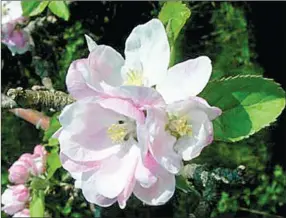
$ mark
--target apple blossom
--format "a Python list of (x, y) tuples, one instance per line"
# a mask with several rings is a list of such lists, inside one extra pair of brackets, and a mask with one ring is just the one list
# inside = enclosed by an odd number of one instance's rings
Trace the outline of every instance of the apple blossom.
[(10, 182), (17, 184), (22, 184), (26, 182), (29, 179), (30, 175), (37, 176), (38, 176), (44, 173), (45, 169), (45, 165), (47, 152), (45, 150), (43, 146), (39, 145), (37, 145), (34, 149), (34, 154), (30, 154), (28, 153), (22, 154), (18, 160), (9, 168), (9, 177)]
[(30, 214), (29, 208), (28, 210), (27, 208), (25, 209), (20, 211), (14, 214), (13, 218), (31, 217)]
[[(122, 98), (109, 98), (83, 97), (71, 105), (66, 106), (59, 117), (62, 127), (56, 134), (60, 142), (61, 154), (61, 160), (64, 168), (67, 169), (76, 180), (77, 187), (81, 188), (86, 199), (90, 202), (95, 203), (101, 206), (109, 206), (117, 201), (122, 209), (124, 208), (127, 200), (133, 191), (136, 196), (144, 202), (151, 205), (159, 205), (164, 203), (172, 197), (175, 189), (175, 174), (179, 172), (181, 165), (182, 167), (181, 158), (175, 152), (173, 148), (176, 139), (165, 131), (165, 126), (161, 125), (159, 116), (158, 118), (158, 124), (151, 122), (153, 111), (160, 111), (160, 115), (163, 111), (164, 102), (160, 94), (153, 89), (147, 87), (125, 86), (121, 86)], [(145, 124), (145, 112), (149, 121), (149, 128)]]
[(28, 202), (29, 198), (30, 197), (28, 188), (26, 187), (22, 184), (19, 185), (11, 186), (10, 186), (6, 189), (2, 195), (2, 204), (4, 205), (2, 208), (2, 210), (6, 213), (10, 215), (12, 215), (24, 209), (27, 202)]
[(18, 54), (22, 54), (29, 50), (30, 49), (30, 45), (32, 42), (31, 36), (30, 36), (29, 32), (24, 29), (22, 29), (17, 25), (22, 23), (26, 19), (22, 16), (22, 12), (21, 1), (2, 1), (2, 9), (1, 32), (1, 42), (5, 44), (9, 49), (12, 53), (12, 55)]

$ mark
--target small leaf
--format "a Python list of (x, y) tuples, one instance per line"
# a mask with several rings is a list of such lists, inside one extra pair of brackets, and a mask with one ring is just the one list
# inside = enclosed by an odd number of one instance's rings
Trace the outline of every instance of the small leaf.
[(176, 186), (177, 188), (185, 193), (188, 193), (190, 191), (190, 187), (188, 183), (187, 179), (180, 175), (181, 176), (176, 176)]
[(58, 149), (53, 149), (49, 155), (48, 154), (47, 163), (47, 179), (49, 179), (53, 176), (57, 169), (61, 167), (61, 163), (58, 153)]
[(85, 34), (85, 38), (88, 46), (89, 52), (91, 52), (98, 46), (96, 42), (89, 36)]
[(33, 177), (32, 181), (30, 185), (31, 188), (34, 189), (39, 190), (43, 190), (48, 186), (49, 182), (47, 180), (37, 177)]
[(45, 198), (44, 191), (40, 190), (33, 190), (32, 199), (30, 203), (29, 210), (30, 208), (30, 216), (33, 217), (44, 217), (45, 208), (45, 204), (44, 200)]
[(181, 30), (190, 16), (191, 14), (190, 10), (186, 5), (179, 1), (172, 1), (164, 3), (164, 4), (159, 14), (159, 18), (166, 27), (167, 34), (169, 39), (169, 42), (171, 46), (172, 47)]
[(45, 131), (43, 141), (47, 142), (52, 136), (61, 126), (60, 121), (59, 123), (58, 117), (59, 113), (55, 113), (57, 114), (54, 114), (50, 120), (50, 124), (48, 129)]
[(41, 14), (45, 9), (48, 5), (49, 3), (49, 1), (44, 1), (40, 2), (40, 4), (32, 10), (29, 14), (29, 16), (33, 16)]
[(54, 138), (50, 138), (48, 141), (48, 146), (55, 147), (53, 146), (58, 146), (59, 144), (59, 143), (58, 139)]
[(70, 16), (70, 13), (69, 9), (67, 5), (64, 1), (51, 1), (49, 5), (48, 6), (52, 13), (65, 20), (68, 21)]
[(31, 14), (41, 3), (40, 1), (36, 1), (32, 0), (33, 1), (21, 1), (21, 4), (23, 12), (23, 16), (30, 16), (30, 12)]
[(219, 107), (223, 112), (221, 116), (214, 120), (214, 125), (215, 139), (224, 141), (233, 142), (241, 140), (253, 134), (276, 120), (276, 119), (281, 113), (285, 106), (285, 92), (279, 85), (272, 80), (258, 76), (242, 75), (244, 76), (231, 77), (209, 82), (207, 86), (200, 95), (202, 97), (206, 99), (210, 105)]

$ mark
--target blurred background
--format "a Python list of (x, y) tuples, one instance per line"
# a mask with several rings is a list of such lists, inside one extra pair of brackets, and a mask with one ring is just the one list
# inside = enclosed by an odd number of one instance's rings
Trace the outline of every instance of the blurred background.
[[(207, 55), (212, 59), (213, 67), (212, 79), (243, 74), (263, 75), (276, 81), (286, 90), (286, 2), (185, 2), (191, 10), (191, 16), (178, 38), (175, 61), (179, 62), (202, 55)], [(69, 4), (71, 18), (67, 21), (54, 17), (55, 21), (45, 23), (33, 31), (32, 35), (35, 45), (35, 53), (28, 52), (22, 55), (13, 56), (5, 45), (1, 45), (2, 71), (1, 77), (2, 83), (1, 92), (6, 93), (8, 89), (17, 87), (30, 88), (34, 85), (41, 85), (41, 78), (46, 76), (50, 77), (56, 90), (66, 91), (65, 82), (65, 76), (70, 63), (75, 59), (87, 57), (88, 51), (84, 34), (90, 35), (99, 44), (108, 44), (123, 54), (125, 40), (136, 25), (144, 23), (152, 18), (157, 17), (163, 2), (153, 2), (149, 1), (141, 2), (78, 2), (74, 1)], [(222, 188), (214, 197), (217, 203), (213, 205), (212, 217), (286, 217), (286, 114), (285, 110), (275, 123), (247, 139), (236, 143), (214, 143), (206, 148), (200, 156), (192, 161), (196, 163), (205, 164), (210, 168), (223, 167), (234, 169), (240, 165), (246, 166), (248, 185), (240, 187)], [(130, 199), (125, 210), (120, 210), (117, 205), (107, 208), (98, 208), (87, 203), (80, 192), (68, 187), (54, 191), (46, 200), (49, 213), (52, 217), (181, 217), (193, 217), (192, 212), (194, 205), (193, 197), (178, 190), (170, 202), (166, 205), (158, 207), (148, 207), (143, 205), (135, 199)], [(1, 170), (2, 180), (2, 192), (8, 184), (8, 178), (7, 170), (16, 159), (24, 152), (31, 152), (35, 145), (42, 142), (44, 135), (43, 131), (6, 110), (2, 110), (1, 123), (2, 165)], [(42, 16), (52, 16), (48, 10), (36, 19)], [(47, 115), (52, 116), (53, 112), (45, 111)], [(2, 213), (3, 218), (8, 216)]]

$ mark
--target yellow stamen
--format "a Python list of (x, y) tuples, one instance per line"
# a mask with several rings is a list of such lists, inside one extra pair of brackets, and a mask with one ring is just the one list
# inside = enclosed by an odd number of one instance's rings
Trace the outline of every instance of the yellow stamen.
[(166, 129), (169, 130), (170, 133), (177, 138), (181, 137), (185, 135), (191, 136), (192, 134), (192, 127), (188, 122), (186, 118), (187, 117), (180, 117), (180, 118), (174, 115), (170, 115), (169, 118), (169, 122), (166, 126)]
[(128, 131), (126, 127), (122, 125), (118, 124), (113, 124), (108, 128), (107, 133), (108, 135), (111, 139), (113, 143), (120, 143), (124, 142), (124, 139), (128, 132), (126, 131)]
[(127, 79), (124, 84), (126, 85), (130, 85), (141, 86), (143, 85), (143, 77), (141, 73), (137, 71), (132, 70), (128, 72), (127, 75)]

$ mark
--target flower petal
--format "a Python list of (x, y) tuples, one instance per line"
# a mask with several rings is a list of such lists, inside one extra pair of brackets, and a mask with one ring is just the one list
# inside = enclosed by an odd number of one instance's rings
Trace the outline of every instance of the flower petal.
[(201, 110), (205, 112), (210, 120), (214, 120), (216, 118), (221, 115), (222, 111), (218, 107), (210, 106), (207, 102), (207, 101), (202, 98), (198, 97), (194, 96), (196, 97), (189, 97), (188, 99), (181, 101), (176, 102), (167, 106), (167, 111), (173, 114), (177, 114), (183, 116), (189, 113), (189, 111), (194, 110)]
[(122, 56), (110, 46), (100, 45), (99, 45), (89, 54), (88, 61), (90, 69), (91, 70), (89, 74), (85, 74), (83, 75), (86, 80), (91, 85), (97, 88), (99, 88), (98, 86), (100, 82), (104, 82), (112, 86), (119, 86), (123, 83), (120, 72), (122, 67), (124, 63), (124, 60)]
[(73, 97), (77, 99), (81, 99), (85, 97), (94, 96), (98, 96), (101, 94), (97, 90), (88, 85), (88, 80), (87, 82), (83, 75), (86, 75), (91, 74), (90, 69), (88, 65), (88, 60), (86, 59), (78, 59), (80, 60), (73, 61), (68, 70), (68, 72), (66, 76), (66, 83), (68, 91), (72, 96)]
[(153, 172), (157, 170), (153, 168), (155, 167), (154, 166), (153, 162), (155, 161), (155, 165), (158, 165), (158, 163), (154, 160), (150, 154), (147, 154), (145, 158), (143, 163), (141, 158), (140, 157), (135, 173), (135, 177), (138, 182), (142, 187), (147, 188), (151, 187), (153, 184), (157, 182), (157, 178)]
[(204, 88), (209, 80), (211, 74), (212, 68), (211, 61), (207, 56), (202, 56), (195, 59), (192, 59), (178, 64), (169, 69), (166, 77), (156, 88), (162, 95), (167, 103), (171, 103), (176, 101), (183, 100), (191, 96), (195, 96), (201, 92)]
[(184, 136), (179, 139), (178, 140), (175, 146), (175, 150), (182, 156), (183, 160), (187, 161), (192, 159), (196, 157), (201, 153), (202, 149), (213, 141), (213, 126), (207, 115), (204, 111), (198, 110), (193, 110), (189, 112), (189, 121), (192, 125), (192, 136)]
[(102, 83), (104, 91), (109, 97), (113, 97), (120, 98), (126, 100), (132, 101), (133, 104), (140, 109), (142, 109), (150, 107), (164, 107), (165, 103), (163, 98), (160, 93), (155, 90), (155, 89), (147, 87), (133, 86), (127, 86), (113, 87), (103, 84)]
[(158, 163), (159, 163), (170, 172), (175, 174), (178, 173), (182, 165), (181, 157), (174, 151), (174, 145), (176, 141), (176, 138), (172, 136), (167, 132), (165, 131), (165, 127), (167, 123), (167, 117), (165, 111), (161, 109), (151, 108), (147, 110), (146, 124), (146, 128), (150, 131), (150, 141), (149, 148), (151, 153), (154, 157)]
[(143, 71), (143, 75), (146, 80), (144, 85), (150, 87), (157, 84), (165, 77), (169, 63), (170, 55), (170, 50), (168, 41), (164, 26), (159, 19), (153, 19), (152, 20), (143, 25), (139, 25), (135, 27), (126, 41), (125, 50), (126, 63), (122, 69), (122, 76), (126, 78), (126, 74), (130, 71)]
[(175, 176), (164, 169), (162, 167), (159, 174), (157, 182), (149, 188), (144, 188), (138, 183), (136, 183), (133, 194), (140, 200), (145, 203), (149, 205), (162, 205), (166, 203), (173, 195), (175, 191), (175, 184), (176, 186)]
[[(106, 197), (111, 198), (117, 197), (124, 189), (129, 184), (131, 176), (134, 175), (134, 171), (135, 171), (140, 152), (139, 148), (134, 144), (130, 144), (130, 149), (126, 149), (127, 151), (122, 150), (119, 154), (115, 155), (108, 159), (96, 173), (95, 185), (99, 193)], [(128, 147), (128, 144), (123, 146)], [(135, 143), (134, 141), (129, 143)]]

